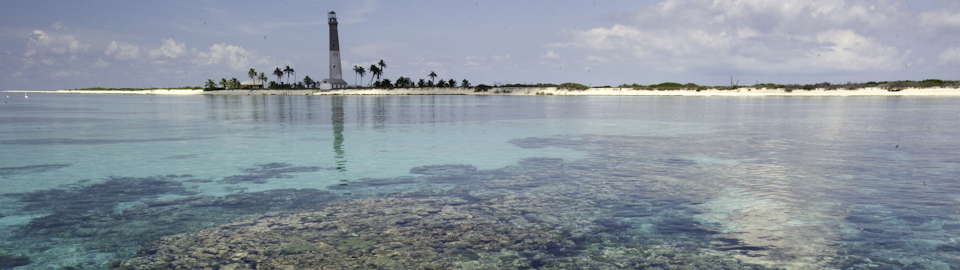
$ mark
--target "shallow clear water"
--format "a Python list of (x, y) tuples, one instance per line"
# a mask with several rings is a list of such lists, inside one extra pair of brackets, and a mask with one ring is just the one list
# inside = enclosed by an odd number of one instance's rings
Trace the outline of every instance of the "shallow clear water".
[[(506, 247), (518, 251), (517, 267), (572, 268), (561, 259), (595, 260), (585, 268), (640, 263), (631, 252), (658, 247), (744, 263), (796, 269), (870, 267), (952, 269), (960, 266), (960, 194), (960, 107), (958, 98), (896, 97), (606, 97), (405, 96), (189, 96), (37, 94), (7, 99), (0, 106), (0, 221), (0, 269), (108, 268), (112, 261), (147, 256), (137, 251), (172, 234), (195, 232), (229, 222), (268, 217), (277, 212), (298, 213), (369, 198), (460, 198), (457, 206), (473, 204), (522, 210), (511, 215), (525, 218), (522, 222), (500, 216), (493, 224), (511, 229), (555, 226), (566, 251), (557, 252), (552, 245)], [(482, 254), (463, 257), (449, 268), (489, 268)], [(506, 198), (526, 198), (518, 204), (500, 204)], [(525, 248), (547, 251), (526, 256)], [(471, 229), (448, 230), (465, 236)], [(484, 209), (470, 214), (482, 218)]]

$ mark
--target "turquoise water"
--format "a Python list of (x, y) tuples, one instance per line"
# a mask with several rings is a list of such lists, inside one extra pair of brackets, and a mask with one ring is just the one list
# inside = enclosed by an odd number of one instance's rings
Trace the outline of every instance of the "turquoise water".
[[(899, 97), (547, 97), (465, 96), (170, 96), (35, 94), (7, 99), (0, 106), (0, 232), (0, 269), (106, 269), (115, 261), (150, 256), (141, 250), (167, 236), (212, 228), (225, 223), (323, 209), (324, 205), (376, 198), (460, 198), (469, 203), (489, 203), (507, 198), (526, 198), (525, 205), (495, 204), (500, 207), (524, 209), (514, 215), (526, 218), (523, 225), (505, 218), (494, 225), (515, 228), (554, 224), (542, 214), (570, 220), (556, 237), (564, 242), (564, 252), (551, 251), (553, 246), (506, 246), (520, 254), (513, 268), (598, 268), (642, 262), (630, 252), (666, 247), (691, 256), (709, 256), (745, 264), (799, 269), (875, 267), (890, 268), (953, 269), (960, 267), (960, 207), (960, 107), (958, 98)], [(448, 268), (468, 268), (486, 263), (482, 255), (462, 257)], [(594, 260), (590, 265), (566, 265), (563, 259)], [(545, 203), (544, 198), (566, 202), (557, 205)], [(484, 209), (471, 214), (481, 218)], [(466, 234), (470, 229), (449, 232)]]

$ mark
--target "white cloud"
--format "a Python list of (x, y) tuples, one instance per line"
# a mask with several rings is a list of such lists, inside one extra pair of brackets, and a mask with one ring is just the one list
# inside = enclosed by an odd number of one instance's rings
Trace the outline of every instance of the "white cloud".
[[(689, 69), (728, 69), (732, 68), (762, 72), (804, 73), (836, 71), (899, 70), (912, 52), (869, 36), (898, 26), (905, 18), (896, 5), (882, 2), (867, 6), (858, 1), (854, 2), (830, 0), (790, 0), (778, 1), (756, 0), (667, 0), (656, 5), (622, 17), (610, 27), (567, 32), (573, 41), (552, 44), (547, 47), (585, 49), (585, 60), (600, 62), (610, 60), (653, 65), (662, 70), (685, 71)], [(552, 58), (549, 52), (541, 58)], [(635, 57), (626, 60), (619, 55)]]
[(473, 67), (477, 67), (482, 66), (477, 62), (480, 61), (486, 61), (486, 57), (468, 56), (466, 59), (466, 65), (469, 66)]
[(186, 49), (185, 43), (177, 42), (171, 38), (172, 39), (163, 39), (163, 45), (159, 48), (150, 50), (148, 55), (152, 58), (164, 57), (173, 58), (177, 58), (185, 54), (187, 50)]
[(561, 57), (553, 50), (549, 50), (545, 55), (541, 55), (541, 58), (552, 59), (558, 59)]
[[(828, 65), (844, 70), (850, 70), (854, 71), (874, 69), (880, 69), (893, 70), (901, 67), (902, 62), (901, 59), (903, 55), (896, 48), (879, 44), (871, 39), (857, 34), (850, 30), (829, 30), (817, 34), (816, 38), (821, 45), (818, 51), (819, 58)], [(905, 54), (909, 54), (908, 50)]]
[(93, 67), (102, 68), (108, 67), (110, 64), (106, 62), (101, 58), (95, 63), (94, 63)]
[(960, 13), (953, 13), (945, 11), (937, 11), (935, 12), (925, 12), (920, 14), (920, 19), (921, 25), (928, 29), (932, 28), (933, 29), (944, 27), (960, 28)]
[(588, 55), (586, 58), (587, 61), (592, 62), (607, 63), (609, 60), (605, 57), (593, 55)]
[(103, 53), (108, 56), (113, 56), (118, 59), (127, 60), (139, 58), (139, 47), (125, 42), (120, 42), (112, 41), (111, 43)]
[(443, 64), (437, 61), (429, 60), (425, 57), (421, 55), (418, 55), (415, 62), (411, 62), (410, 65), (416, 67), (425, 67), (436, 68), (443, 67)]
[(74, 35), (61, 35), (49, 34), (41, 30), (34, 30), (28, 41), (27, 50), (24, 55), (26, 57), (30, 57), (34, 55), (47, 53), (60, 54), (68, 53), (72, 54), (85, 51), (91, 46), (88, 44), (83, 44), (78, 41)]
[(946, 64), (952, 62), (960, 62), (960, 47), (953, 47), (947, 49), (939, 55), (939, 59), (941, 64)]
[(197, 52), (197, 57), (194, 61), (199, 64), (214, 65), (223, 62), (228, 65), (231, 69), (239, 71), (245, 70), (250, 68), (252, 63), (258, 65), (268, 63), (269, 59), (265, 57), (258, 56), (255, 52), (247, 50), (241, 47), (233, 45), (228, 45), (224, 43), (219, 43), (211, 46), (207, 52)]

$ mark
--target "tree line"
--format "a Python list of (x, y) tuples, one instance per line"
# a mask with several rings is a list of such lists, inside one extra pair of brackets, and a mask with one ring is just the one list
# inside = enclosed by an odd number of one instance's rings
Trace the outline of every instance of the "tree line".
[[(438, 81), (434, 80), (439, 76), (432, 70), (428, 75), (429, 81), (421, 78), (415, 84), (410, 77), (399, 77), (395, 82), (388, 79), (382, 79), (383, 73), (387, 66), (382, 59), (376, 64), (370, 65), (369, 70), (371, 77), (370, 81), (367, 85), (376, 88), (411, 88), (438, 87), (443, 88), (448, 87), (453, 88), (458, 87), (458, 82), (453, 79), (445, 80), (441, 79)], [(353, 70), (360, 79), (362, 81), (368, 70), (361, 66), (354, 66)], [(472, 86), (467, 79), (463, 79), (460, 83), (459, 87), (468, 88)], [(355, 85), (359, 86), (355, 77)]]
[[(268, 81), (267, 75), (263, 72), (258, 72), (253, 68), (248, 69), (247, 76), (255, 82), (259, 82), (268, 89), (299, 89), (316, 88), (319, 83), (306, 75), (301, 82), (297, 82), (296, 77), (296, 71), (288, 65), (283, 69), (275, 68), (271, 75), (278, 77), (276, 81)], [(212, 79), (208, 79), (204, 85), (204, 89), (209, 90), (236, 89), (243, 88), (240, 81), (236, 78), (227, 79), (223, 78), (217, 83)], [(291, 75), (294, 76), (294, 83), (289, 82)], [(286, 75), (287, 82), (282, 81)]]
[[(369, 72), (371, 76), (370, 80), (367, 84), (368, 87), (381, 88), (424, 88), (429, 87), (452, 88), (459, 87), (468, 88), (472, 87), (470, 83), (466, 78), (459, 82), (453, 79), (446, 80), (442, 79), (436, 80), (438, 76), (433, 70), (428, 74), (429, 80), (422, 78), (415, 82), (409, 77), (399, 77), (395, 82), (388, 79), (382, 78), (384, 70), (388, 67), (382, 58), (378, 63), (370, 65)], [(263, 72), (258, 72), (253, 68), (248, 69), (247, 76), (255, 82), (259, 82), (267, 89), (310, 89), (317, 88), (320, 82), (314, 80), (308, 76), (305, 76), (302, 81), (297, 82), (295, 70), (288, 65), (284, 69), (276, 68), (271, 74), (277, 78), (275, 81), (268, 81), (267, 75)], [(243, 88), (240, 81), (236, 78), (222, 78), (218, 83), (212, 79), (208, 79), (204, 85), (205, 90), (239, 89)], [(353, 70), (359, 78), (359, 81), (363, 81), (363, 77), (367, 74), (368, 70), (360, 66), (354, 66)], [(356, 77), (355, 84), (357, 88), (361, 88)], [(289, 82), (292, 75), (294, 78), (293, 83)], [(282, 80), (286, 77), (286, 81)]]

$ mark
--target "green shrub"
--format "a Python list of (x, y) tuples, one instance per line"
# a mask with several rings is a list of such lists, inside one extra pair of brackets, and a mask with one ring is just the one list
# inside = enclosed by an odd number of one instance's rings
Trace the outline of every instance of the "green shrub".
[(682, 87), (683, 85), (673, 82), (665, 82), (663, 83), (654, 85), (650, 85), (649, 87), (660, 90), (669, 89), (678, 89)]
[(559, 90), (560, 89), (572, 90), (576, 90), (580, 91), (589, 89), (589, 87), (585, 85), (580, 84), (571, 82), (566, 82), (568, 83), (563, 83), (557, 86)]
[(483, 84), (479, 84), (481, 85), (477, 85), (474, 89), (475, 89), (474, 92), (486, 92), (493, 87)]

